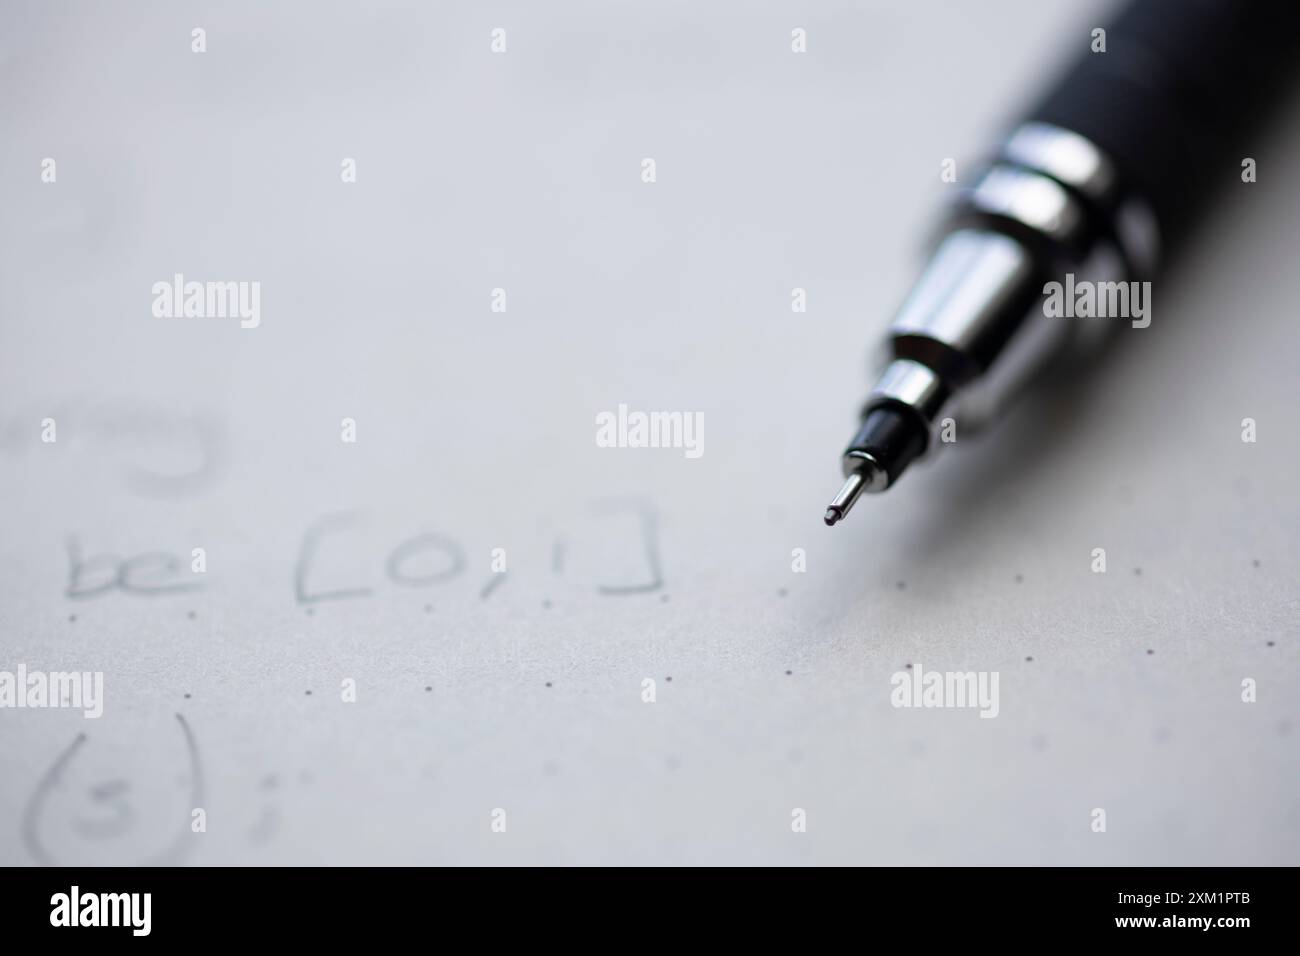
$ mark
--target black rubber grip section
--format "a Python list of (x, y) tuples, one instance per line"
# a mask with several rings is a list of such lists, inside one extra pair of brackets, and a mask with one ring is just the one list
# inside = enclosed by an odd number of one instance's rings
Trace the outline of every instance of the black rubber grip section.
[(911, 462), (924, 452), (928, 439), (927, 428), (914, 410), (891, 404), (876, 406), (866, 413), (847, 451), (866, 451), (884, 468), (888, 477), (888, 485), (892, 485)]
[(1117, 165), (1123, 185), (1149, 200), (1158, 219), (1165, 248), (1177, 246), (1213, 188), (1240, 181), (1242, 158), (1256, 156), (1256, 129), (1266, 113), (1291, 91), (1300, 75), (1300, 0), (1132, 0), (1094, 24), (1105, 29), (1105, 52), (1091, 52), (1092, 37), (1080, 30), (1079, 45), (1085, 51), (1050, 94), (1027, 118), (1077, 131), (1102, 148)]

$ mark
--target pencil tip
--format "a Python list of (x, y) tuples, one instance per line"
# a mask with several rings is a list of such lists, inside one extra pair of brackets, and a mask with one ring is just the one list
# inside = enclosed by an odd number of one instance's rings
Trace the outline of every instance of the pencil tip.
[(824, 521), (827, 526), (832, 526), (844, 519), (855, 502), (866, 486), (866, 478), (861, 470), (849, 474), (841, 489), (826, 509), (824, 516)]

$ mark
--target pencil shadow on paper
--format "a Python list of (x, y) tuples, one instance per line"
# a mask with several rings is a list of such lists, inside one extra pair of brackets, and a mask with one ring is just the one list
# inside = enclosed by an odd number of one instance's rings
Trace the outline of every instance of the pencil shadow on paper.
[(941, 551), (960, 547), (994, 512), (1040, 482), (1053, 463), (1076, 456), (1085, 461), (1090, 451), (1082, 446), (1083, 421), (1097, 413), (1092, 403), (1096, 377), (1083, 367), (1035, 384), (1031, 396), (1013, 405), (1006, 420), (994, 424), (987, 433), (938, 457), (934, 470), (920, 481), (930, 486), (916, 491), (926, 495), (925, 517), (899, 545), (903, 555), (919, 560), (931, 558)]

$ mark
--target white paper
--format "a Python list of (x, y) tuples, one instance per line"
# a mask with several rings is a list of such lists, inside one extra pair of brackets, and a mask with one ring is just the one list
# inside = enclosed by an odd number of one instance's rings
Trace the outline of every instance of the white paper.
[[(964, 176), (1009, 106), (1042, 79), (1073, 30), (1086, 43), (1089, 8), (1011, 0), (993, 4), (837, 4), (796, 11), (772, 4), (317, 5), (26, 5), (0, 37), (4, 153), (0, 154), (0, 670), (102, 672), (103, 716), (53, 708), (0, 709), (0, 863), (770, 864), (1296, 864), (1298, 856), (1296, 305), (1291, 291), (1300, 207), (1287, 159), (1300, 155), (1300, 110), (1290, 109), (1275, 138), (1242, 147), (1261, 158), (1258, 183), (1229, 185), (1220, 215), (1154, 297), (1151, 328), (1128, 331), (1095, 372), (1023, 405), (987, 440), (961, 441), (831, 531), (820, 523), (867, 381), (866, 356), (918, 266), (948, 156)], [(911, 669), (999, 673), (999, 713), (892, 707), (890, 675)], [(595, 416), (619, 407), (703, 415), (702, 452), (597, 447)], [(260, 319), (154, 317), (154, 283), (186, 280), (260, 282)], [(808, 53), (791, 52), (794, 28), (807, 29)], [(807, 289), (807, 312), (790, 311), (794, 288)]]

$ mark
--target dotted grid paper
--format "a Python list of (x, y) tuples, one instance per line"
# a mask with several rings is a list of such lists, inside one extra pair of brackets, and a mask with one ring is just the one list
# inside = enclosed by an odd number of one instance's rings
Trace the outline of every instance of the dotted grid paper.
[[(1090, 25), (1090, 6), (1010, 1), (986, 4), (436, 4), (17, 4), (0, 39), (0, 322), (0, 671), (102, 673), (101, 717), (68, 707), (0, 708), (0, 863), (1294, 864), (1300, 861), (1295, 353), (1300, 327), (1293, 287), (1300, 236), (1300, 103), (1269, 140), (1241, 145), (1259, 164), (1258, 183), (1230, 182), (1220, 215), (1153, 299), (1151, 327), (1129, 331), (1093, 375), (1049, 389), (985, 440), (962, 442), (830, 531), (820, 522), (868, 375), (863, 359), (915, 273), (949, 156), (961, 177), (1003, 114)], [(997, 672), (998, 710), (893, 707), (895, 673)], [(703, 422), (690, 448), (600, 448), (595, 421), (623, 405)], [(234, 282), (247, 312), (187, 318), (165, 287), (182, 282)]]

